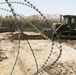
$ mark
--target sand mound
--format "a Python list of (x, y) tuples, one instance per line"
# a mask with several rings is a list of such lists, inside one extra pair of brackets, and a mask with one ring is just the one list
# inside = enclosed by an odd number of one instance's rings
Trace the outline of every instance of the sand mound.
[[(53, 61), (55, 61), (59, 54), (59, 49), (56, 47), (59, 46), (58, 42), (55, 42), (54, 48), (51, 54), (51, 57), (47, 63), (44, 68), (45, 68), (43, 75), (76, 75), (76, 51), (75, 47), (72, 47), (72, 44), (70, 44), (63, 42), (62, 45), (62, 54), (61, 56), (54, 66), (52, 66), (48, 71), (47, 66), (51, 65)], [(0, 42), (0, 48), (1, 52), (0, 53), (0, 57), (8, 58), (6, 59), (2, 59), (4, 60), (0, 61), (0, 75), (9, 75), (12, 69), (16, 56), (18, 48), (18, 40), (14, 40), (14, 41), (7, 40), (8, 34), (10, 33), (1, 33), (0, 38), (1, 39)], [(36, 66), (35, 61), (33, 57), (32, 53), (26, 40), (21, 40), (20, 45), (20, 52), (18, 60), (16, 66), (14, 70), (13, 75), (33, 75), (36, 71)], [(35, 54), (38, 64), (39, 68), (43, 65), (49, 54), (51, 49), (51, 45), (52, 43), (50, 41), (46, 40), (29, 40), (31, 46)], [(76, 46), (75, 42), (74, 41), (74, 46)], [(39, 75), (42, 73), (43, 72), (39, 73)], [(17, 36), (17, 35), (18, 34), (14, 35)]]

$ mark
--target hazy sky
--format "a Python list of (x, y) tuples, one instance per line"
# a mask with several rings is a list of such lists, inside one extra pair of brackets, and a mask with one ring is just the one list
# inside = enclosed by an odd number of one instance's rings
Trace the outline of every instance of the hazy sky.
[[(44, 14), (51, 14), (49, 15), (54, 14), (69, 14), (76, 15), (76, 8), (75, 10), (76, 6), (76, 0), (27, 0), (29, 1), (34, 5)], [(16, 13), (25, 15), (28, 16), (26, 15), (38, 14), (36, 11), (26, 6), (19, 5), (13, 4), (14, 8), (16, 12)], [(9, 15), (10, 13), (0, 10), (0, 15)], [(6, 5), (0, 5), (0, 7), (2, 7), (8, 9), (10, 8), (5, 4)], [(11, 1), (19, 1), (24, 2), (24, 0), (8, 0)], [(4, 2), (6, 0), (0, 0), (0, 2)]]

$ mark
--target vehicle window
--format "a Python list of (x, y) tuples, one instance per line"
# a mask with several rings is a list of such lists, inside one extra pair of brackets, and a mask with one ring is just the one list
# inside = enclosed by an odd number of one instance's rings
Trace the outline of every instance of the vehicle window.
[(72, 25), (73, 24), (75, 23), (75, 19), (73, 17), (71, 20)]
[(68, 24), (68, 18), (65, 18), (64, 21), (64, 23)]

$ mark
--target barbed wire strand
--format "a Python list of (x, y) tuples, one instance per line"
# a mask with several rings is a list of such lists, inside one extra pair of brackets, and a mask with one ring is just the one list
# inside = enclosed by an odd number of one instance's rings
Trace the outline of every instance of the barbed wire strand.
[(27, 41), (27, 42), (30, 48), (34, 58), (36, 63), (37, 71), (37, 75), (38, 75), (38, 65), (37, 60), (35, 56), (34, 52), (28, 40)]
[(20, 38), (21, 34), (20, 36), (20, 30), (16, 16), (15, 12), (12, 6), (8, 1), (9, 0), (5, 0), (10, 8), (13, 15), (15, 19), (15, 22), (18, 28), (19, 33), (18, 34), (18, 49), (16, 57), (14, 64), (10, 73), (10, 75), (12, 75), (14, 70), (19, 56), (20, 48)]

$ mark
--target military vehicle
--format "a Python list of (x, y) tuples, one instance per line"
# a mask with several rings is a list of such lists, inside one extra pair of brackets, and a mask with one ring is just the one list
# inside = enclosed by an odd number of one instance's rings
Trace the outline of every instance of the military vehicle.
[[(64, 15), (63, 18), (64, 21), (61, 23), (56, 24), (56, 23), (52, 25), (52, 28), (54, 32), (51, 34), (53, 34), (55, 38), (66, 39), (71, 39), (76, 40), (76, 16), (74, 15)], [(62, 21), (61, 18), (60, 20)]]

